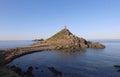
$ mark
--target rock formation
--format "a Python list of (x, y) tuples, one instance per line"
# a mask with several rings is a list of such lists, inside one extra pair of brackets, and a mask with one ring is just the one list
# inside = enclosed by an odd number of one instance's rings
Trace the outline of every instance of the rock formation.
[(81, 38), (74, 35), (65, 27), (63, 30), (62, 28), (62, 30), (51, 37), (43, 41), (39, 41), (35, 44), (31, 46), (23, 47), (14, 48), (10, 49), (0, 50), (1, 54), (0, 52), (0, 65), (3, 65), (7, 63), (20, 56), (31, 53), (46, 50), (58, 50), (71, 51), (75, 51), (84, 49), (89, 48), (97, 48), (99, 49), (104, 48), (106, 47), (98, 42), (94, 43), (93, 43), (84, 39), (85, 38)]
[(98, 42), (94, 43), (88, 41), (83, 38), (78, 37), (72, 34), (66, 27), (66, 25), (62, 30), (51, 37), (45, 40), (46, 41), (39, 42), (33, 45), (34, 46), (38, 46), (36, 47), (43, 46), (47, 46), (50, 48), (48, 49), (62, 50), (66, 49), (75, 50), (79, 50), (87, 48), (104, 48), (106, 47)]

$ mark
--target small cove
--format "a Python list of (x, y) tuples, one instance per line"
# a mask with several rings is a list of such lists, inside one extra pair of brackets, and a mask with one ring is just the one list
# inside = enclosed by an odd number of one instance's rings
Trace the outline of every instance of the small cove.
[(35, 77), (48, 77), (52, 76), (59, 77), (59, 76), (60, 75), (56, 76), (47, 68), (49, 67), (53, 67), (58, 70), (62, 72), (62, 77), (118, 77), (120, 76), (120, 72), (117, 72), (117, 69), (113, 67), (114, 65), (119, 64), (120, 64), (119, 60), (120, 58), (120, 50), (119, 45), (120, 47), (120, 42), (108, 41), (103, 41), (102, 44), (103, 42), (106, 46), (106, 48), (104, 49), (98, 49), (100, 50), (94, 49), (86, 49), (86, 50), (82, 52), (78, 51), (74, 52), (68, 52), (52, 51), (48, 51), (38, 52), (30, 54), (25, 55), (18, 58), (17, 58), (8, 64), (8, 65), (12, 66), (13, 65), (20, 67), (24, 72), (29, 66), (31, 66), (35, 69), (33, 69), (33, 74), (34, 72)]

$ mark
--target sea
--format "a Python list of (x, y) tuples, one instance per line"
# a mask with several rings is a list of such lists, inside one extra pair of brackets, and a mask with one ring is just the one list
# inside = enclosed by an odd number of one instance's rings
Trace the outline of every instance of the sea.
[(20, 47), (29, 46), (37, 42), (29, 40), (1, 40), (0, 43), (0, 50), (12, 48)]
[[(106, 48), (104, 49), (93, 49), (89, 48), (85, 50), (81, 51), (70, 52), (58, 51), (51, 51), (47, 50), (30, 54), (25, 55), (15, 59), (11, 62), (6, 65), (12, 66), (14, 65), (21, 68), (23, 70), (21, 71), (26, 71), (30, 65), (31, 66), (33, 67), (33, 71), (34, 77), (120, 77), (120, 72), (117, 71), (120, 70), (120, 68), (115, 68), (114, 65), (120, 65), (120, 40), (91, 40), (95, 42), (98, 41), (106, 46)], [(24, 40), (26, 41), (0, 41), (0, 49), (11, 48), (17, 47), (21, 47), (31, 45), (35, 43), (36, 42), (30, 41), (28, 41)], [(56, 71), (61, 72), (61, 74), (57, 74), (53, 71), (58, 70)], [(54, 68), (54, 70), (48, 69), (50, 68)]]

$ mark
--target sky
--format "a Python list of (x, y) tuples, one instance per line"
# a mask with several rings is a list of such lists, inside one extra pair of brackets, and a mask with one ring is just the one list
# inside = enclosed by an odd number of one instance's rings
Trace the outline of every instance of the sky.
[(0, 0), (0, 40), (29, 40), (43, 38), (45, 39), (48, 38), (53, 35), (57, 32), (61, 30), (64, 26), (65, 25), (67, 25), (67, 28), (74, 34), (80, 37), (82, 37), (88, 39), (120, 39), (120, 0)]

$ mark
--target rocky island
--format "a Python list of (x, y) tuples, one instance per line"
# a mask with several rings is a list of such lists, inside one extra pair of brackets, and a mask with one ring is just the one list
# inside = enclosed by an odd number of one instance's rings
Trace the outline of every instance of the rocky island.
[(13, 59), (26, 54), (35, 52), (39, 52), (45, 50), (60, 50), (69, 51), (67, 52), (72, 51), (81, 51), (83, 49), (90, 48), (94, 48), (101, 49), (106, 47), (102, 44), (98, 42), (93, 43), (93, 42), (88, 41), (81, 37), (78, 37), (71, 33), (66, 27), (66, 25), (63, 29), (51, 37), (45, 40), (41, 41), (39, 41), (31, 46), (23, 47), (21, 47), (10, 49), (1, 50), (0, 53), (1, 53), (0, 55), (1, 59), (0, 61), (0, 65), (4, 65), (12, 60), (13, 60)]
[(104, 48), (106, 47), (98, 42), (94, 43), (93, 43), (84, 39), (85, 38), (79, 37), (78, 37), (73, 34), (68, 30), (66, 26), (63, 28), (63, 29), (51, 37), (45, 40), (46, 41), (39, 42), (33, 45), (35, 47), (47, 46), (48, 48), (54, 50), (54, 49), (57, 50), (63, 50), (68, 49), (69, 51), (69, 49), (74, 51), (75, 50), (79, 50), (87, 48)]

